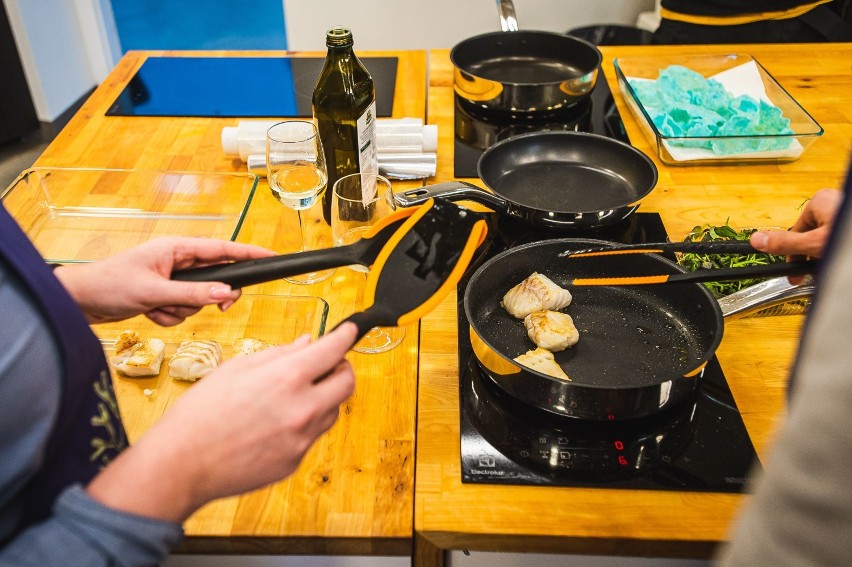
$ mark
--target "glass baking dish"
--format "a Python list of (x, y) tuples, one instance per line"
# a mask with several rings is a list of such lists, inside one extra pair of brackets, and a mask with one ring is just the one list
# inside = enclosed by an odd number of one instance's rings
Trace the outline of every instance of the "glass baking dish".
[[(700, 54), (617, 58), (614, 62), (615, 72), (626, 101), (639, 122), (641, 128), (663, 163), (670, 165), (689, 165), (731, 163), (787, 162), (797, 160), (811, 144), (823, 134), (823, 129), (797, 101), (751, 56), (744, 54), (710, 55)], [(790, 133), (752, 135), (700, 136), (688, 135), (680, 136), (664, 135), (653, 118), (661, 119), (659, 113), (653, 113), (640, 99), (635, 87), (638, 81), (654, 81), (659, 77), (660, 71), (672, 65), (683, 66), (702, 75), (706, 79), (716, 79), (734, 96), (747, 95), (776, 107), (789, 122)], [(730, 148), (742, 148), (732, 152), (701, 147), (713, 145)]]
[(178, 325), (171, 327), (161, 327), (142, 316), (119, 322), (92, 325), (92, 329), (101, 341), (107, 358), (113, 354), (116, 339), (124, 330), (132, 330), (142, 338), (159, 338), (165, 342), (165, 356), (158, 376), (133, 378), (124, 376), (112, 369), (113, 381), (121, 411), (131, 439), (135, 439), (161, 415), (168, 405), (194, 383), (169, 378), (168, 362), (181, 342), (187, 340), (215, 340), (223, 347), (223, 362), (233, 357), (236, 351), (234, 345), (240, 338), (254, 338), (272, 345), (281, 345), (290, 343), (301, 335), (308, 334), (315, 340), (326, 332), (328, 303), (319, 297), (256, 294), (243, 293), (240, 299), (224, 313), (215, 306), (208, 306)]
[(258, 179), (254, 174), (139, 170), (69, 168), (32, 168), (23, 172), (1, 195), (4, 205), (48, 262), (61, 263), (81, 262), (97, 260), (157, 237), (171, 235), (209, 237), (232, 240), (236, 238), (256, 188)]

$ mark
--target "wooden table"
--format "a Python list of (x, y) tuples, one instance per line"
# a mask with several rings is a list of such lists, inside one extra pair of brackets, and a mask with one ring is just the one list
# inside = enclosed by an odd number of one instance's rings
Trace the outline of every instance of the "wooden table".
[[(421, 322), (420, 371), (418, 402), (415, 503), (416, 557), (417, 564), (441, 564), (443, 550), (455, 549), (671, 557), (709, 557), (726, 536), (730, 523), (747, 499), (747, 495), (594, 489), (475, 485), (462, 484), (459, 457), (459, 417), (456, 296), (452, 296)], [(839, 187), (849, 159), (852, 136), (852, 112), (848, 93), (852, 92), (852, 44), (829, 45), (605, 47), (603, 68), (632, 143), (648, 155), (655, 155), (619, 92), (611, 60), (620, 56), (694, 52), (752, 54), (825, 129), (825, 134), (796, 163), (768, 165), (666, 167), (656, 161), (661, 176), (655, 191), (641, 203), (641, 211), (659, 211), (670, 235), (685, 235), (694, 225), (731, 221), (739, 226), (791, 226), (804, 200), (820, 187)], [(786, 379), (797, 344), (802, 316), (740, 319), (729, 323), (717, 354), (760, 458), (765, 459), (783, 407)], [(438, 182), (453, 179), (453, 115), (452, 68), (447, 51), (430, 51), (429, 122), (440, 126)]]
[[(350, 354), (358, 379), (355, 395), (342, 408), (340, 420), (308, 453), (299, 469), (290, 479), (242, 496), (217, 501), (201, 509), (185, 523), (187, 537), (180, 551), (196, 553), (411, 555), (413, 534), (414, 445), (418, 344), (418, 326), (411, 325), (401, 346), (381, 355)], [(193, 171), (244, 171), (245, 164), (224, 156), (220, 142), (221, 127), (237, 124), (237, 118), (158, 118), (105, 116), (105, 112), (148, 56), (283, 56), (283, 52), (131, 52), (126, 55), (34, 165)], [(295, 216), (272, 197), (265, 180), (261, 180), (238, 239), (279, 250), (296, 232)], [(365, 55), (398, 57), (393, 117), (425, 117), (427, 53), (422, 51), (374, 52)], [(354, 311), (354, 271), (341, 269), (328, 281), (308, 286), (276, 282), (254, 287), (251, 292), (319, 296), (330, 303), (329, 326)], [(132, 441), (150, 426), (150, 421), (132, 413), (124, 418)], [(324, 57), (325, 53), (290, 53), (294, 57)], [(396, 189), (412, 188), (423, 182), (398, 182)]]

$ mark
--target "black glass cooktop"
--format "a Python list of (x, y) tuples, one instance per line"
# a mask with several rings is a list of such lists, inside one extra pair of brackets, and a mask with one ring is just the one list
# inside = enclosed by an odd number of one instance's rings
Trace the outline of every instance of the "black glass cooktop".
[(556, 416), (518, 401), (494, 384), (479, 365), (470, 345), (468, 325), (463, 306), (464, 287), (467, 279), (479, 265), (501, 250), (523, 243), (548, 238), (579, 236), (621, 242), (666, 241), (666, 232), (658, 214), (639, 212), (616, 225), (580, 235), (561, 232), (544, 232), (517, 221), (497, 219), (493, 240), (460, 284), (458, 297), (461, 438), (460, 449), (463, 482), (472, 483), (599, 487), (714, 492), (742, 492), (745, 488), (749, 473), (757, 457), (722, 370), (714, 356), (706, 366), (695, 396), (665, 411), (648, 417), (608, 422), (588, 421)]
[[(325, 58), (273, 57), (149, 57), (105, 114), (119, 116), (188, 116), (211, 117), (312, 117), (311, 100), (313, 91)], [(377, 113), (379, 117), (390, 117), (392, 113), (398, 59), (394, 57), (365, 57), (360, 59), (373, 77), (376, 90)]]

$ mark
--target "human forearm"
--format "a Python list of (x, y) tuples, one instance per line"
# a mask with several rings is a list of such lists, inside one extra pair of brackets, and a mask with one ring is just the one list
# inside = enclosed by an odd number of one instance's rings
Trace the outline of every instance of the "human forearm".
[(268, 256), (274, 253), (259, 247), (212, 239), (171, 237), (156, 239), (97, 262), (59, 266), (54, 273), (87, 317), (90, 323), (122, 320), (143, 313), (159, 324), (167, 326), (178, 324), (206, 305), (217, 304), (224, 310), (239, 298), (240, 292), (218, 282), (186, 282), (170, 281), (172, 270), (201, 266), (235, 260), (245, 260)]

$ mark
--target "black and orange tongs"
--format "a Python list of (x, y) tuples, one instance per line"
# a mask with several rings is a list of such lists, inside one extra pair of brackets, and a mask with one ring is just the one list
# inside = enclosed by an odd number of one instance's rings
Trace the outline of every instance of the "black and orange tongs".
[[(640, 276), (594, 277), (576, 278), (568, 283), (575, 286), (604, 285), (641, 285), (682, 282), (707, 282), (810, 274), (816, 271), (819, 265), (819, 260), (802, 260), (798, 261), (745, 266), (737, 268), (706, 269), (680, 273), (645, 275)], [(762, 254), (746, 241), (711, 241), (709, 242), (682, 242), (648, 243), (591, 248), (578, 250), (567, 250), (558, 256), (574, 259), (649, 253), (654, 254), (676, 253), (717, 254)]]

